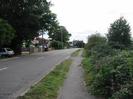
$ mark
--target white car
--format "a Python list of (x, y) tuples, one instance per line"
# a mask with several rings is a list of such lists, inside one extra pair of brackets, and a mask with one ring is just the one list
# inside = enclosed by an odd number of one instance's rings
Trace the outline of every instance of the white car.
[(14, 51), (12, 49), (8, 48), (0, 48), (0, 56), (13, 56), (14, 55)]

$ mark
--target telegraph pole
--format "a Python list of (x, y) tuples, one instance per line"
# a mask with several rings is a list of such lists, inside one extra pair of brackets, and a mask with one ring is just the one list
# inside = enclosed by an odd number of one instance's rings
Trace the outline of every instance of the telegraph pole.
[(61, 36), (62, 48), (63, 50), (63, 33), (61, 28)]
[(44, 52), (44, 46), (43, 35), (43, 29), (42, 31), (42, 52)]

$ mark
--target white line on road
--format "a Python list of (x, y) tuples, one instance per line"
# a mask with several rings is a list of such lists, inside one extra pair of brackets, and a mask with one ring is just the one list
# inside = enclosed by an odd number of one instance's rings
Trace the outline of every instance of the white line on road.
[(0, 71), (6, 70), (8, 67), (4, 67), (6, 68), (1, 68)]

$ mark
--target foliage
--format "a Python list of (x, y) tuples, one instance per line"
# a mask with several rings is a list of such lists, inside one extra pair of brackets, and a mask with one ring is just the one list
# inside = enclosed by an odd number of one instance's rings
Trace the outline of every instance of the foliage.
[(15, 36), (15, 31), (12, 27), (12, 26), (8, 24), (5, 20), (1, 19), (0, 20), (0, 47), (4, 46), (2, 45), (7, 45), (11, 43), (11, 41)]
[(92, 50), (96, 53), (90, 54), (92, 55), (88, 58), (84, 58), (87, 60), (85, 62), (83, 59), (83, 66), (85, 70), (86, 76), (85, 74), (85, 79), (91, 93), (97, 96), (101, 96), (106, 98), (107, 99), (130, 99), (132, 98), (129, 98), (133, 96), (132, 91), (132, 86), (131, 82), (133, 79), (133, 51), (125, 51), (115, 50), (110, 53), (105, 53), (108, 52), (108, 48), (98, 47), (99, 49), (95, 51), (96, 50)]
[(111, 24), (107, 35), (108, 40), (110, 45), (115, 48), (119, 49), (123, 49), (129, 47), (131, 44), (131, 40), (130, 27), (126, 20), (126, 18), (125, 20), (122, 16), (121, 18), (117, 20), (113, 23)]
[(57, 49), (63, 49), (64, 47), (64, 43), (63, 43), (59, 41), (52, 41), (51, 43), (51, 47)]
[(94, 34), (88, 37), (88, 41), (86, 45), (86, 49), (90, 50), (92, 48), (97, 45), (106, 43), (106, 38), (101, 36), (101, 35), (97, 33), (98, 34)]
[(65, 27), (63, 26), (59, 26), (57, 25), (53, 31), (49, 32), (49, 37), (54, 41), (59, 41), (63, 43), (65, 47), (65, 44), (66, 46), (68, 42), (71, 35), (70, 33), (69, 35), (69, 33)]
[(84, 41), (80, 40), (74, 40), (73, 42), (73, 46), (79, 48), (84, 48), (85, 44)]
[(85, 51), (89, 58), (87, 56), (83, 62), (83, 66), (85, 70), (85, 79), (88, 86), (89, 90), (93, 95), (105, 97), (103, 98), (108, 99), (132, 99), (133, 95), (133, 51), (130, 49), (132, 48), (131, 43), (130, 31), (130, 27), (126, 20), (122, 17), (121, 18), (117, 20), (110, 26), (109, 31), (107, 35), (108, 40), (105, 39), (107, 38), (102, 37), (98, 34), (91, 35), (88, 39), (88, 42), (85, 48)]
[(120, 56), (117, 56), (113, 57), (109, 57), (108, 61), (103, 64), (102, 65), (99, 71), (96, 75), (95, 79), (92, 85), (91, 86), (91, 92), (96, 95), (100, 95), (104, 96), (108, 98), (114, 93), (120, 90), (122, 85), (124, 85), (132, 79), (132, 72), (130, 70), (130, 66), (127, 59), (124, 57)]
[(35, 37), (39, 35), (41, 33), (38, 31), (42, 30), (44, 34), (45, 31), (49, 31), (49, 29), (51, 29), (52, 24), (56, 21), (55, 16), (52, 12), (51, 14), (50, 8), (51, 4), (45, 0), (0, 0), (0, 17), (4, 19), (8, 20), (9, 24), (11, 24), (16, 31), (16, 35), (14, 39), (12, 41), (11, 46), (15, 51), (18, 55), (19, 53), (20, 55), (21, 47), (23, 40), (31, 40)]
[(85, 48), (88, 54), (86, 55), (91, 56), (89, 55), (93, 52), (91, 52), (95, 46), (105, 44), (107, 43), (106, 38), (101, 36), (100, 34), (94, 34), (88, 37), (88, 41), (86, 45), (85, 44)]
[(104, 59), (105, 61), (104, 56), (106, 58), (108, 56), (113, 56), (117, 54), (115, 53), (119, 53), (119, 51), (111, 48), (112, 47), (107, 44), (100, 44), (98, 45), (97, 45), (92, 48), (90, 48), (92, 49), (88, 51), (91, 59), (91, 62), (94, 64), (99, 63), (100, 65), (103, 61)]
[(60, 64), (56, 66), (56, 68), (52, 71), (38, 83), (35, 85), (23, 96), (18, 97), (18, 99), (56, 99), (61, 85), (62, 85), (67, 73), (69, 70), (69, 68), (72, 62), (73, 61), (69, 59), (67, 60), (66, 60)]
[(132, 99), (133, 95), (133, 81), (130, 82), (124, 86), (122, 86), (122, 87), (118, 92), (114, 93), (110, 99)]
[(90, 85), (91, 85), (95, 77), (96, 72), (93, 65), (92, 65), (90, 61), (91, 61), (90, 58), (86, 57), (82, 60), (82, 64), (85, 72), (85, 77), (84, 75), (85, 79), (86, 85), (88, 88), (89, 89), (90, 89)]

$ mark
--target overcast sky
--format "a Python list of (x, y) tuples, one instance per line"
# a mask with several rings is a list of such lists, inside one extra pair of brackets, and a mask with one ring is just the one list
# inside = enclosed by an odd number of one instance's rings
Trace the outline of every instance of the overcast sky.
[(110, 25), (110, 23), (115, 22), (113, 21), (117, 19), (121, 16), (124, 16), (130, 24), (130, 25), (133, 29), (133, 0), (51, 0), (54, 5), (51, 9), (53, 12), (57, 14), (58, 21), (60, 22), (60, 25), (62, 25), (66, 27), (68, 31), (72, 34), (71, 40), (75, 39), (75, 40), (77, 39), (86, 41), (88, 35), (89, 35), (96, 32), (97, 31), (101, 33), (103, 35), (107, 32)]

